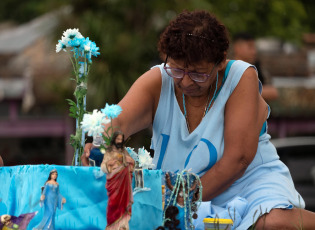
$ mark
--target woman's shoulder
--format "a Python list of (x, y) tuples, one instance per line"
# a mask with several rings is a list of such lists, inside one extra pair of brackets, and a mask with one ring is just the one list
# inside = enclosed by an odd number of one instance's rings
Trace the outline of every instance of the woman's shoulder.
[[(153, 108), (157, 108), (158, 98), (159, 100), (162, 84), (162, 76), (160, 68), (152, 68), (146, 72), (139, 77), (132, 86), (126, 96), (128, 96), (126, 98), (138, 101), (140, 105), (141, 104), (143, 105), (147, 105), (150, 107), (154, 104)], [(128, 104), (130, 100), (128, 100), (127, 102)]]
[(254, 65), (248, 63), (241, 60), (228, 60), (225, 70), (226, 80), (227, 86), (230, 91), (230, 95), (233, 92), (236, 87), (240, 84), (252, 84), (255, 79), (252, 79), (248, 81), (244, 80), (241, 81), (241, 79), (248, 78), (248, 76), (252, 76), (249, 78), (257, 78), (257, 71)]
[(139, 77), (135, 83), (140, 84), (138, 85), (144, 86), (149, 90), (152, 92), (151, 90), (155, 90), (159, 87), (157, 86), (161, 86), (162, 82), (161, 72), (160, 67), (159, 69), (158, 66), (156, 68), (154, 67), (149, 70)]

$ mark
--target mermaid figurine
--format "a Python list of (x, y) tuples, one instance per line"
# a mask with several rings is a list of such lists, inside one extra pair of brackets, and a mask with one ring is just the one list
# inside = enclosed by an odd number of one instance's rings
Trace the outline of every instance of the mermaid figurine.
[(57, 182), (58, 173), (56, 169), (55, 169), (51, 171), (50, 172), (49, 176), (42, 189), (42, 194), (40, 200), (40, 206), (44, 205), (44, 215), (41, 221), (37, 227), (33, 228), (33, 230), (54, 230), (55, 228), (55, 218), (56, 208), (62, 209), (64, 203), (66, 203), (66, 199), (62, 197), (59, 191), (59, 185)]

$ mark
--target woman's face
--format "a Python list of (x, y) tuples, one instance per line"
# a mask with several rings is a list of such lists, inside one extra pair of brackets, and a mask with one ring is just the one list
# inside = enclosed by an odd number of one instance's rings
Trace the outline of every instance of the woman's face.
[(51, 175), (51, 179), (56, 180), (58, 175), (56, 172), (53, 172)]
[(216, 63), (211, 63), (204, 61), (185, 67), (184, 61), (176, 60), (174, 60), (170, 58), (168, 63), (170, 67), (177, 68), (184, 70), (187, 72), (195, 72), (205, 74), (211, 74), (209, 78), (204, 82), (196, 82), (191, 79), (186, 73), (182, 79), (174, 78), (173, 78), (175, 85), (179, 90), (187, 96), (196, 97), (206, 95), (208, 95), (210, 86), (216, 81), (216, 76), (218, 71), (218, 67), (214, 64)]

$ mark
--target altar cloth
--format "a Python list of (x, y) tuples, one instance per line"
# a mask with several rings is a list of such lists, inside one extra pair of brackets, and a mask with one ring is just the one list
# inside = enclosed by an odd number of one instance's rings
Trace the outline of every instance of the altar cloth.
[[(105, 186), (106, 180), (106, 176), (101, 172), (99, 167), (64, 166), (56, 165), (20, 165), (22, 166), (0, 167), (0, 215), (6, 214), (18, 216), (24, 213), (34, 212), (38, 211), (37, 215), (32, 219), (27, 229), (30, 230), (40, 222), (43, 216), (44, 208), (40, 207), (39, 202), (41, 194), (41, 188), (47, 180), (49, 173), (52, 169), (56, 169), (58, 173), (57, 181), (59, 184), (60, 193), (66, 200), (62, 210), (56, 209), (56, 229), (65, 230), (73, 230), (77, 229), (86, 230), (94, 230), (105, 229), (106, 225), (106, 214), (107, 196)], [(141, 230), (154, 229), (161, 225), (163, 212), (162, 205), (161, 177), (162, 173), (160, 170), (149, 170), (143, 169), (144, 186), (151, 189), (146, 191), (136, 193), (134, 196), (134, 203), (132, 206), (132, 215), (129, 224), (131, 230)]]

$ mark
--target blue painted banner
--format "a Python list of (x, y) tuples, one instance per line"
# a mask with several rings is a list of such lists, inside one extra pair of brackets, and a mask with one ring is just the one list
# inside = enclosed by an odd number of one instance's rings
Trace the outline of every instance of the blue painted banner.
[[(39, 202), (41, 194), (41, 188), (47, 180), (49, 173), (52, 169), (56, 169), (58, 173), (57, 181), (59, 184), (60, 193), (66, 200), (62, 210), (57, 209), (56, 213), (55, 224), (56, 229), (68, 230), (81, 229), (97, 230), (106, 228), (106, 212), (107, 198), (105, 186), (106, 180), (106, 176), (101, 172), (99, 167), (62, 166), (56, 165), (21, 165), (23, 166), (4, 167), (0, 167), (0, 215), (6, 214), (18, 216), (24, 213), (34, 212), (38, 211), (37, 215), (31, 220), (27, 230), (30, 230), (40, 222), (44, 213), (44, 208), (41, 208)], [(151, 190), (139, 192), (134, 195), (134, 203), (132, 207), (132, 216), (130, 222), (130, 229), (141, 230), (154, 229), (161, 225), (163, 212), (162, 207), (161, 177), (162, 172), (159, 170), (143, 170), (144, 182), (144, 186)]]

